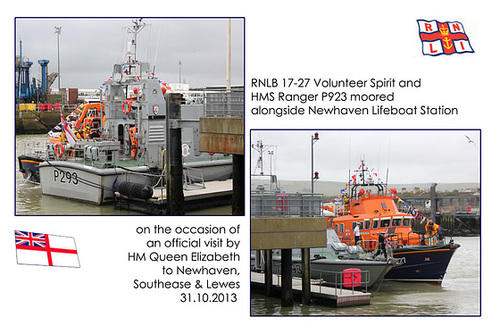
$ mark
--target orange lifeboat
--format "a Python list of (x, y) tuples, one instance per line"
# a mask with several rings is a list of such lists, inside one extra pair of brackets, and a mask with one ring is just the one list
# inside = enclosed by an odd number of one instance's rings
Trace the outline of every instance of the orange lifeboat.
[(394, 200), (398, 197), (395, 189), (389, 189), (383, 184), (377, 184), (365, 178), (368, 171), (362, 162), (359, 172), (358, 183), (349, 186), (349, 191), (344, 192), (342, 199), (342, 210), (338, 210), (338, 217), (327, 217), (327, 227), (335, 230), (341, 241), (349, 245), (354, 245), (354, 228), (358, 222), (362, 240), (362, 246), (367, 250), (375, 250), (377, 247), (379, 234), (383, 233), (389, 237), (389, 240), (396, 245), (416, 245), (420, 244), (421, 240), (420, 234), (414, 232), (412, 228), (415, 223), (415, 218), (410, 214), (399, 211)]

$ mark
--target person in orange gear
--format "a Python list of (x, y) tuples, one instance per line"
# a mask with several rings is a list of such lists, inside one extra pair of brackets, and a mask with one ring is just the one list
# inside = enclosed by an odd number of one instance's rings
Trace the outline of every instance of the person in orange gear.
[(136, 127), (134, 126), (129, 129), (129, 133), (131, 146), (131, 154), (132, 158), (135, 158), (137, 150), (138, 141), (134, 136), (134, 135), (137, 131)]
[(425, 229), (427, 233), (427, 237), (429, 238), (429, 244), (435, 244), (436, 242), (437, 237), (438, 233), (440, 230), (440, 226), (437, 224), (436, 224), (431, 220), (426, 224)]

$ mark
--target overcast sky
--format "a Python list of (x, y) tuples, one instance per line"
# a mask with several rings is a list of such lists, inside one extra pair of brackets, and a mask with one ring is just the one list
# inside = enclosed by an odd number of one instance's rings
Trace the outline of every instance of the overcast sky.
[[(31, 76), (40, 79), (40, 67), (38, 60), (49, 59), (49, 73), (57, 71), (57, 37), (54, 26), (62, 27), (60, 42), (61, 87), (95, 89), (111, 76), (113, 64), (120, 62), (125, 53), (125, 45), (130, 39), (130, 34), (125, 33), (123, 27), (132, 25), (132, 18), (120, 19), (16, 19), (16, 55), (19, 55), (19, 40), (23, 42), (23, 54), (33, 62)], [(156, 66), (155, 74), (164, 82), (170, 83), (179, 82), (179, 61), (181, 61), (181, 81), (187, 83), (192, 87), (202, 87), (210, 85), (226, 85), (226, 75), (227, 19), (152, 19), (144, 18), (145, 23), (150, 24), (138, 35), (138, 58), (143, 61), (147, 61)], [(231, 25), (232, 73), (231, 77), (233, 85), (243, 85), (243, 63), (244, 23), (243, 19), (232, 18)], [(51, 87), (57, 88), (57, 81)]]
[[(319, 172), (320, 180), (345, 182), (349, 180), (349, 167), (353, 175), (353, 170), (359, 167), (362, 154), (368, 168), (378, 172), (384, 182), (389, 168), (389, 184), (416, 183), (434, 182), (438, 183), (479, 182), (480, 131), (476, 130), (428, 130), (382, 131), (364, 130), (360, 131), (318, 130), (319, 139), (314, 145), (314, 169)], [(311, 136), (317, 131), (309, 130), (306, 131), (251, 131), (251, 142), (254, 147), (259, 139), (273, 154), (273, 169), (281, 180), (310, 180), (311, 170)], [(251, 173), (256, 172), (256, 160), (259, 154), (253, 147), (251, 153)], [(270, 167), (269, 153), (263, 153), (264, 173), (269, 173)], [(466, 136), (475, 142), (471, 144)]]

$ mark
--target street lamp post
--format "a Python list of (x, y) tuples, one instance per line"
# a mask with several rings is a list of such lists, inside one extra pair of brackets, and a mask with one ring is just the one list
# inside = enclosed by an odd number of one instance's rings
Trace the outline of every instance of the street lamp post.
[(182, 63), (179, 59), (178, 64), (178, 68), (179, 66), (178, 71), (179, 76), (178, 80), (179, 84), (181, 83), (181, 69)]
[(311, 137), (311, 193), (314, 193), (314, 183), (318, 178), (319, 180), (319, 173), (314, 171), (314, 145), (319, 139), (319, 135), (317, 132), (312, 136)]
[(60, 69), (60, 65), (59, 48), (59, 41), (61, 33), (62, 27), (59, 27), (55, 26), (55, 34), (57, 34), (57, 44), (58, 62), (58, 88), (60, 92), (61, 87), (60, 82), (60, 75), (61, 77)]

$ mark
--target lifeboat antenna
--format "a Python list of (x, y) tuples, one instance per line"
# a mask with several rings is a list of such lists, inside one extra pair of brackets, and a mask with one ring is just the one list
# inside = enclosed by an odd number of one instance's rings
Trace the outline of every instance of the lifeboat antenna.
[[(276, 157), (277, 151), (277, 145), (264, 145), (262, 140), (258, 140), (256, 145), (252, 144), (251, 148), (258, 152), (258, 156), (253, 174), (251, 176), (269, 176), (269, 190), (280, 188), (277, 182), (277, 177), (275, 173), (273, 173), (273, 161)], [(269, 169), (269, 175), (265, 174), (264, 157), (264, 153), (267, 152), (269, 157), (270, 164)], [(274, 168), (276, 170), (276, 162)], [(257, 169), (259, 171), (257, 174)]]
[(386, 180), (386, 186), (388, 186), (388, 180), (389, 170), (390, 154), (391, 135), (391, 132), (389, 132), (389, 136), (388, 151), (387, 165)]
[(129, 63), (130, 62), (134, 62), (138, 59), (136, 59), (137, 45), (137, 37), (139, 32), (143, 30), (146, 25), (147, 24), (142, 21), (143, 19), (142, 18), (133, 20), (132, 19), (133, 25), (129, 27), (127, 27), (127, 31), (132, 34), (133, 34), (132, 40), (128, 43), (127, 55)]
[(351, 167), (350, 163), (351, 155), (351, 132), (349, 132), (349, 142), (348, 159), (348, 167), (349, 165), (348, 174), (348, 193), (350, 192), (351, 176), (351, 171), (350, 167)]
[(362, 181), (361, 179), (362, 184), (363, 184), (367, 183), (365, 181), (365, 174), (364, 159), (364, 155), (361, 155), (361, 171)]

